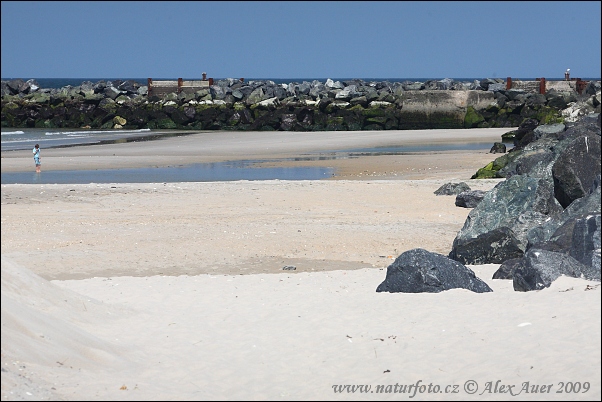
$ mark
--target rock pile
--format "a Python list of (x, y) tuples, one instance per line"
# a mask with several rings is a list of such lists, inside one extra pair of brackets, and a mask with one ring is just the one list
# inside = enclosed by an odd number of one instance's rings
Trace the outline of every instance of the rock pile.
[[(463, 264), (475, 265), (492, 263), (501, 264), (492, 279), (512, 279), (515, 291), (539, 290), (548, 287), (561, 275), (599, 281), (601, 276), (601, 114), (593, 113), (584, 116), (574, 122), (540, 126), (529, 120), (517, 130), (519, 135), (511, 152), (493, 161), (499, 176), (507, 178), (483, 195), (469, 214), (462, 229), (457, 234), (447, 258), (422, 250), (418, 254), (422, 256), (419, 263), (414, 255), (418, 249), (408, 251), (400, 256), (387, 270), (387, 278), (376, 290), (395, 292), (437, 291), (459, 287), (475, 291), (472, 280), (459, 274), (467, 269)], [(436, 190), (435, 194), (456, 194), (456, 204), (470, 194), (460, 186), (449, 183)], [(450, 275), (455, 279), (433, 289), (432, 284)], [(432, 273), (438, 270), (450, 270), (445, 275)], [(455, 261), (460, 265), (449, 264), (445, 258)]]
[(235, 79), (225, 79), (192, 93), (169, 93), (162, 97), (148, 96), (148, 87), (133, 81), (114, 81), (84, 82), (76, 87), (69, 86), (58, 89), (41, 89), (35, 80), (21, 80), (1, 81), (0, 88), (2, 107), (1, 127), (76, 128), (88, 127), (93, 128), (227, 130), (274, 130), (293, 131), (421, 129), (491, 127), (516, 127), (526, 119), (534, 119), (541, 123), (549, 123), (563, 120), (560, 111), (580, 99), (588, 99), (600, 89), (600, 81), (591, 81), (582, 95), (572, 92), (559, 92), (552, 89), (543, 95), (520, 89), (506, 90), (502, 79), (487, 79), (471, 82), (461, 82), (449, 79), (420, 82), (367, 82), (362, 80), (336, 81), (331, 80), (281, 84), (266, 80), (245, 82)]
[(516, 147), (501, 162), (497, 159), (497, 175), (507, 178), (485, 195), (483, 199), (470, 213), (463, 227), (455, 238), (449, 257), (465, 264), (502, 263), (496, 278), (505, 278), (513, 280), (515, 290), (534, 290), (547, 287), (560, 275), (586, 278), (592, 280), (600, 280), (600, 238), (601, 124), (600, 113), (585, 116), (575, 122), (557, 125), (531, 127), (517, 143)]

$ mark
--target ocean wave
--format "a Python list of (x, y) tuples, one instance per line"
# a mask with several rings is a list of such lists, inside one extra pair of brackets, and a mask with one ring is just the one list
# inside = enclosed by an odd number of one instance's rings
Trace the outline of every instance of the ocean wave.
[(80, 131), (53, 132), (46, 132), (45, 135), (48, 136), (58, 135), (75, 136), (94, 134), (105, 134), (114, 133), (118, 134), (127, 133), (132, 133), (147, 132), (152, 131), (149, 129), (139, 129), (135, 130), (104, 130), (96, 131), (92, 130)]
[(24, 134), (24, 131), (12, 131), (8, 132), (1, 132), (1, 135), (15, 135)]

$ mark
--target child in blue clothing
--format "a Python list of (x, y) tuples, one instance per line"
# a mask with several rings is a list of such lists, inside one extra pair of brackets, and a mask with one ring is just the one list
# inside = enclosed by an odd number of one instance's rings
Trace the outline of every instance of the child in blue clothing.
[(41, 171), (40, 152), (39, 144), (36, 144), (33, 150), (34, 160), (36, 168), (36, 173), (40, 173)]

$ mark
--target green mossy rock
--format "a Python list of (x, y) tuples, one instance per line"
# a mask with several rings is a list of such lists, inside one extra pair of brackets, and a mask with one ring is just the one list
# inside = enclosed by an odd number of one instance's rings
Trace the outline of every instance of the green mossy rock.
[(509, 142), (515, 139), (516, 138), (517, 130), (513, 130), (506, 133), (502, 134), (501, 139), (502, 137), (503, 142)]
[(496, 178), (497, 176), (497, 170), (494, 169), (494, 162), (490, 162), (489, 164), (484, 167), (479, 169), (471, 178), (472, 179), (485, 179)]
[(386, 123), (387, 119), (387, 118), (383, 116), (384, 117), (377, 117), (367, 118), (366, 120), (366, 124), (376, 124), (383, 125)]
[(114, 124), (112, 120), (110, 120), (101, 125), (101, 129), (112, 129)]
[(363, 110), (363, 115), (367, 118), (385, 117), (385, 110), (379, 107), (369, 107)]
[(165, 118), (157, 120), (157, 128), (160, 129), (173, 129), (177, 128), (177, 125), (169, 118)]
[(492, 170), (496, 171), (496, 172), (505, 167), (514, 157), (510, 154), (505, 154), (495, 159), (492, 163)]
[(542, 125), (562, 123), (564, 122), (564, 119), (559, 111), (547, 106), (545, 107), (541, 107), (537, 112), (535, 117), (540, 123), (538, 124)]
[(486, 179), (497, 178), (497, 172), (492, 170), (488, 170), (484, 168), (482, 168), (478, 170), (476, 174), (471, 177), (471, 179)]
[(480, 123), (485, 121), (485, 119), (481, 114), (477, 113), (475, 109), (471, 106), (469, 106), (468, 105), (466, 114), (464, 120), (464, 127), (467, 128), (472, 128), (477, 127)]
[(5, 109), (10, 110), (19, 109), (20, 107), (17, 103), (10, 101), (3, 105), (2, 106), (3, 111)]

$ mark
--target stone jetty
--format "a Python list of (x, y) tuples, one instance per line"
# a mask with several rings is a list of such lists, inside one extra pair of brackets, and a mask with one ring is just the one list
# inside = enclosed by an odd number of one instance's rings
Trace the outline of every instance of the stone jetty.
[(279, 85), (269, 80), (245, 81), (241, 79), (222, 79), (192, 93), (177, 92), (167, 93), (161, 96), (149, 95), (148, 87), (135, 81), (125, 80), (83, 82), (78, 86), (68, 86), (58, 89), (43, 88), (34, 80), (15, 79), (1, 82), (1, 126), (16, 128), (169, 129), (258, 131), (265, 130), (296, 131), (442, 129), (501, 127), (518, 127), (525, 119), (533, 119), (542, 124), (558, 123), (563, 120), (560, 111), (579, 101), (584, 102), (591, 98), (592, 108), (599, 107), (595, 94), (600, 92), (600, 81), (590, 81), (582, 92), (578, 93), (569, 85), (551, 85), (544, 95), (525, 85), (508, 88), (503, 79), (487, 79), (464, 82), (448, 79), (419, 82), (368, 82), (363, 80), (294, 82)]

